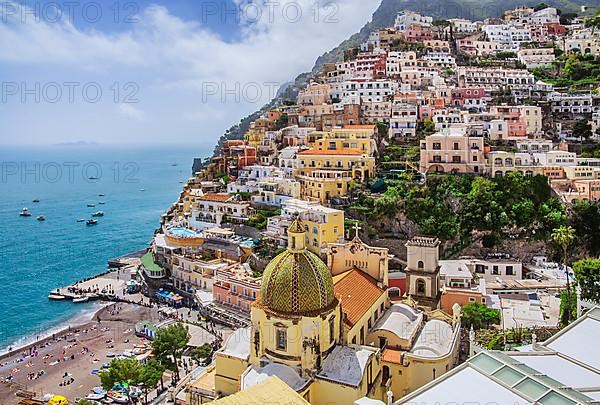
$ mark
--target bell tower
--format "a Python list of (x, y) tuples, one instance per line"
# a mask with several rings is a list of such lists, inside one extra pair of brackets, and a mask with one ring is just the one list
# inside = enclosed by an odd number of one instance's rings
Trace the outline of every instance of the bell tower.
[(425, 237), (414, 237), (406, 243), (407, 251), (407, 266), (406, 270), (407, 290), (407, 294), (411, 296), (421, 306), (433, 309), (438, 308), (440, 295), (439, 256), (439, 248), (440, 242), (437, 238)]

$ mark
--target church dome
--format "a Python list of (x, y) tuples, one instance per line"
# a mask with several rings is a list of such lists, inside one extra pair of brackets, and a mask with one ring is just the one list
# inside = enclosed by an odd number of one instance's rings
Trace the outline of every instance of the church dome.
[(300, 220), (295, 219), (288, 229), (288, 249), (277, 256), (266, 266), (263, 274), (261, 288), (261, 302), (270, 309), (276, 312), (292, 314), (303, 314), (319, 312), (329, 307), (334, 300), (333, 283), (331, 275), (327, 266), (319, 257), (305, 248), (304, 228)]

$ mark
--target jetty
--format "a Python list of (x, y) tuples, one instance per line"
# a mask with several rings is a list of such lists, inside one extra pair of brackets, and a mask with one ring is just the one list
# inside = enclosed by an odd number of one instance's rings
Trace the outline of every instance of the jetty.
[(110, 268), (117, 268), (126, 266), (130, 264), (133, 259), (140, 259), (147, 251), (147, 249), (143, 249), (138, 251), (130, 253), (108, 260), (108, 264)]
[(149, 299), (138, 292), (131, 293), (130, 287), (138, 285), (139, 281), (138, 269), (141, 262), (140, 258), (146, 251), (146, 249), (138, 251), (109, 260), (109, 268), (104, 272), (75, 282), (75, 283), (49, 291), (48, 299), (57, 301), (64, 300), (77, 302), (98, 301), (126, 302), (140, 304), (147, 304)]

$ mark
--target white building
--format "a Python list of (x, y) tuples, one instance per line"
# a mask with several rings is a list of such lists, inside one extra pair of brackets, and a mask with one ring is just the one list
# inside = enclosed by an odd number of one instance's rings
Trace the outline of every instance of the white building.
[(525, 65), (527, 69), (531, 69), (541, 67), (547, 67), (552, 65), (555, 60), (554, 49), (552, 48), (526, 48), (518, 50), (517, 54), (519, 61)]
[(512, 25), (488, 25), (484, 26), (485, 33), (490, 41), (499, 43), (505, 50), (515, 50), (519, 49), (520, 45), (525, 42), (531, 42), (532, 40), (531, 33), (529, 29), (525, 27), (520, 27)]
[(410, 25), (430, 26), (433, 22), (433, 18), (429, 16), (423, 16), (417, 13), (408, 10), (404, 10), (397, 15), (394, 26), (398, 31), (403, 32), (409, 29)]

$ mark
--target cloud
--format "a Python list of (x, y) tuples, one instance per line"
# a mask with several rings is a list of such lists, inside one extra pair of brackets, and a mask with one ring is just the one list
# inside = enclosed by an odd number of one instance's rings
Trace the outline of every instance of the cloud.
[(117, 111), (124, 116), (135, 120), (140, 121), (144, 120), (145, 116), (144, 112), (138, 108), (131, 104), (118, 104)]
[[(207, 138), (215, 139), (243, 116), (259, 108), (272, 97), (274, 84), (286, 83), (301, 72), (309, 70), (317, 57), (354, 33), (369, 19), (377, 4), (362, 0), (340, 0), (315, 7), (315, 0), (288, 0), (254, 3), (244, 0), (237, 3), (243, 11), (235, 27), (241, 32), (236, 41), (227, 41), (201, 21), (185, 20), (170, 13), (167, 5), (149, 5), (138, 16), (139, 22), (120, 32), (105, 32), (94, 28), (77, 28), (65, 18), (53, 23), (28, 19), (24, 22), (18, 13), (3, 16), (0, 25), (0, 73), (5, 81), (26, 84), (56, 82), (98, 83), (104, 92), (101, 102), (89, 103), (81, 96), (73, 102), (44, 103), (18, 102), (18, 94), (3, 107), (10, 113), (3, 117), (3, 134), (26, 133), (29, 142), (62, 142), (75, 140), (84, 127), (89, 137), (106, 142), (134, 142), (161, 139), (168, 130), (171, 141), (197, 140), (200, 132)], [(69, 132), (59, 126), (32, 124), (17, 118), (34, 111), (40, 119), (68, 121)], [(125, 96), (138, 98), (140, 103), (134, 105), (123, 103)], [(217, 8), (223, 19), (236, 18)], [(261, 10), (259, 19), (255, 10)], [(6, 141), (0, 134), (0, 143)]]

